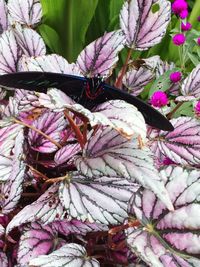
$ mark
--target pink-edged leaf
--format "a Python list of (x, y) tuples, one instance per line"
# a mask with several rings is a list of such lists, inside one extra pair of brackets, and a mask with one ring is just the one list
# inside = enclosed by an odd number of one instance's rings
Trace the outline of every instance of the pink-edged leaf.
[[(9, 158), (11, 155), (11, 150), (13, 149), (15, 142), (15, 140), (18, 134), (23, 128), (23, 126), (18, 124), (12, 124), (3, 128), (0, 128), (0, 154), (1, 156)], [(1, 170), (0, 172), (1, 174)]]
[(6, 5), (5, 0), (0, 0), (0, 33), (1, 33), (6, 30), (7, 30), (8, 26), (7, 10), (7, 6)]
[(11, 231), (14, 228), (28, 222), (40, 221), (44, 224), (47, 224), (56, 220), (60, 220), (64, 217), (65, 213), (58, 197), (58, 194), (59, 184), (54, 184), (42, 195), (34, 202), (30, 205), (28, 205), (24, 208), (15, 216), (13, 218), (9, 223), (6, 229), (7, 233)]
[(69, 221), (65, 220), (57, 221), (52, 223), (52, 226), (55, 231), (66, 236), (70, 234), (74, 234), (85, 235), (90, 232), (108, 231), (109, 229), (106, 225), (102, 224), (86, 222), (84, 222), (77, 220), (74, 219)]
[(21, 196), (22, 190), (22, 183), (24, 179), (26, 166), (23, 160), (22, 161), (23, 156), (24, 134), (22, 130), (21, 132), (19, 132), (16, 138), (13, 153), (14, 153), (9, 177), (7, 182), (1, 185), (0, 190), (3, 197), (2, 199), (1, 197), (0, 203), (1, 209), (4, 214), (7, 214), (11, 212), (16, 206)]
[(55, 155), (54, 160), (58, 166), (59, 165), (62, 164), (73, 158), (76, 154), (78, 154), (81, 150), (80, 144), (79, 143), (77, 144), (69, 144), (63, 147), (57, 151)]
[(134, 183), (123, 178), (104, 177), (98, 178), (89, 179), (83, 176), (78, 173), (74, 173), (73, 177), (70, 178), (70, 183), (66, 182), (61, 182), (59, 190), (59, 196), (61, 201), (63, 205), (66, 209), (70, 217), (75, 218), (82, 221), (86, 221), (100, 223), (107, 225), (112, 224), (117, 224), (127, 218), (127, 203), (131, 196), (136, 192), (139, 187), (138, 185)]
[(91, 256), (87, 256), (87, 253), (84, 247), (75, 243), (71, 243), (63, 246), (59, 249), (48, 255), (40, 256), (34, 259), (33, 259), (29, 262), (29, 266), (48, 267), (62, 266), (65, 267), (73, 267), (77, 266), (86, 267), (100, 267), (100, 266), (99, 262), (94, 258), (89, 257)]
[(175, 210), (172, 212), (168, 211), (166, 208), (154, 194), (148, 190), (141, 191), (130, 200), (129, 213), (141, 222), (141, 226), (135, 229), (131, 228), (127, 230), (127, 240), (129, 247), (145, 261), (149, 266), (156, 267), (188, 267), (199, 266), (200, 262), (199, 258), (200, 248), (200, 223), (198, 219), (200, 211), (199, 203), (200, 189), (200, 171), (198, 170), (186, 169), (179, 167), (170, 166), (160, 172), (162, 176), (171, 199)]
[(63, 240), (62, 240), (58, 238), (56, 233), (53, 228), (49, 225), (44, 226), (37, 222), (36, 222), (24, 227), (23, 232), (20, 238), (19, 247), (18, 251), (17, 258), (18, 263), (22, 265), (22, 266), (28, 264), (30, 260), (39, 256), (42, 255), (50, 254), (53, 250), (59, 248), (60, 244)]
[[(45, 134), (49, 136), (50, 138), (58, 143), (61, 141), (61, 136), (60, 132), (66, 127), (66, 121), (63, 114), (61, 113), (57, 113), (49, 111), (46, 111), (37, 119), (33, 122), (32, 126), (41, 131)], [(45, 153), (50, 153), (55, 151), (59, 148), (56, 145), (39, 133), (31, 129), (29, 132), (28, 137), (29, 143), (32, 148), (33, 149), (40, 152)]]
[(8, 260), (6, 254), (2, 251), (0, 251), (0, 259), (1, 267), (9, 267), (8, 262)]
[(18, 44), (26, 56), (41, 56), (46, 54), (46, 49), (45, 44), (43, 40), (39, 34), (35, 31), (29, 28), (22, 27), (21, 25), (17, 25), (15, 28), (14, 33)]
[(118, 53), (123, 49), (124, 45), (124, 37), (121, 30), (117, 30), (119, 31), (115, 31), (107, 33), (106, 33), (101, 37), (96, 40), (87, 46), (80, 54), (77, 59), (77, 64), (79, 67), (83, 75), (89, 77), (93, 77), (99, 75), (103, 77), (107, 77), (111, 75), (112, 74), (112, 70), (114, 67), (119, 58), (118, 57)]
[(13, 23), (18, 22), (21, 24), (25, 24), (29, 26), (35, 25), (36, 24), (40, 22), (42, 15), (42, 9), (41, 4), (39, 0), (8, 0), (8, 8), (9, 14)]
[(139, 95), (144, 89), (144, 85), (145, 86), (150, 82), (151, 82), (154, 77), (154, 76), (153, 72), (145, 67), (144, 68), (143, 66), (138, 69), (132, 69), (127, 72), (123, 78), (123, 83), (128, 90), (128, 92), (135, 96)]
[(186, 165), (190, 164), (191, 165), (196, 165), (200, 164), (200, 121), (196, 119), (189, 117), (180, 117), (176, 119), (172, 119), (171, 122), (175, 129), (171, 132), (160, 131), (157, 136), (152, 137), (154, 138), (149, 137), (152, 142), (152, 144), (157, 146), (162, 154), (166, 157), (170, 158), (174, 162), (178, 164)]
[(39, 101), (38, 97), (34, 92), (21, 89), (16, 89), (15, 92), (14, 98), (17, 100), (18, 104), (18, 108), (20, 112), (27, 112), (32, 110), (36, 108), (41, 108), (41, 105)]
[(50, 54), (52, 55), (47, 55), (35, 57), (25, 57), (27, 56), (22, 57), (20, 69), (22, 71), (40, 71), (49, 72), (62, 73), (81, 76), (79, 68), (73, 63), (69, 64), (66, 59), (61, 56), (54, 54)]
[(183, 95), (184, 96), (192, 96), (196, 98), (200, 98), (200, 64), (198, 65), (197, 65), (195, 69), (193, 69), (189, 76), (185, 79), (183, 83), (181, 88), (181, 92)]
[(145, 121), (142, 115), (137, 109), (137, 108), (123, 101), (119, 100), (112, 100), (99, 105), (95, 108), (95, 111), (99, 112), (106, 116), (115, 126), (115, 129), (122, 135), (127, 138), (130, 138), (140, 136), (145, 142), (146, 136), (146, 126)]
[(107, 129), (97, 131), (94, 136), (91, 136), (83, 151), (83, 156), (77, 156), (75, 160), (75, 164), (78, 170), (85, 175), (89, 177), (100, 177), (104, 175), (112, 177), (118, 176), (137, 181), (143, 186), (151, 190), (165, 203), (168, 208), (172, 210), (173, 208), (167, 192), (161, 180), (160, 176), (158, 172), (154, 166), (153, 159), (153, 155), (147, 147), (140, 149), (137, 138), (130, 141), (128, 141), (113, 130), (106, 128)]
[(169, 1), (163, 0), (131, 0), (125, 2), (121, 10), (120, 15), (120, 24), (126, 38), (126, 43), (128, 47), (133, 48), (137, 50), (145, 50), (159, 43), (162, 39), (166, 32), (167, 27), (170, 21), (171, 15), (171, 5)]
[(16, 42), (16, 40), (12, 31), (13, 30), (7, 30), (1, 35), (0, 40), (0, 74), (3, 74), (15, 72), (17, 71), (17, 66), (20, 55), (19, 47), (18, 46)]

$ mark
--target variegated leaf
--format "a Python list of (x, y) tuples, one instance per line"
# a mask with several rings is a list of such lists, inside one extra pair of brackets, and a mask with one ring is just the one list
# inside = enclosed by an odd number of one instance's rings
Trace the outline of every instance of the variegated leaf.
[(80, 54), (77, 59), (77, 64), (79, 67), (83, 75), (89, 77), (93, 77), (99, 75), (104, 78), (109, 76), (112, 74), (112, 70), (118, 60), (118, 53), (123, 49), (125, 40), (121, 30), (117, 30), (119, 31), (115, 31), (107, 33), (106, 33), (101, 37), (96, 40), (87, 46)]
[[(46, 111), (37, 119), (33, 122), (32, 126), (41, 131), (46, 135), (56, 142), (59, 143), (61, 140), (61, 136), (60, 132), (65, 129), (65, 128), (67, 124), (63, 114), (61, 112), (59, 113), (52, 112), (50, 111)], [(28, 139), (31, 147), (35, 150), (44, 153), (50, 153), (55, 151), (59, 148), (56, 145), (39, 133), (31, 129), (29, 130)]]
[(7, 10), (7, 8), (5, 0), (0, 0), (0, 34), (4, 33), (2, 32), (6, 30), (7, 30), (8, 26)]
[(23, 131), (20, 131), (17, 136), (15, 140), (15, 144), (13, 154), (13, 156), (11, 168), (8, 179), (9, 180), (5, 182), (7, 183), (2, 184), (0, 188), (1, 194), (3, 197), (0, 201), (0, 203), (1, 209), (4, 214), (8, 214), (9, 213), (15, 208), (18, 203), (19, 199), (21, 198), (22, 188), (22, 183), (24, 179), (25, 172), (26, 166), (23, 160), (23, 151), (24, 139), (24, 135)]
[(46, 49), (45, 44), (43, 40), (39, 34), (35, 31), (29, 28), (23, 27), (21, 25), (17, 25), (15, 28), (14, 33), (18, 44), (22, 50), (25, 55), (29, 57), (34, 56), (41, 56), (46, 54)]
[(137, 137), (140, 136), (145, 142), (146, 136), (146, 126), (145, 121), (142, 115), (137, 109), (137, 108), (123, 101), (119, 100), (112, 100), (99, 105), (95, 108), (95, 111), (99, 112), (106, 116), (113, 124), (114, 125), (116, 130), (122, 135), (127, 138)]
[(0, 259), (1, 267), (9, 267), (8, 262), (8, 260), (6, 254), (2, 251), (0, 251)]
[(6, 30), (0, 37), (0, 74), (3, 74), (15, 72), (17, 71), (17, 65), (21, 54), (12, 30)]
[(70, 234), (74, 234), (85, 235), (90, 232), (108, 231), (109, 229), (106, 225), (102, 224), (86, 222), (84, 222), (77, 220), (73, 219), (69, 221), (66, 220), (56, 221), (52, 223), (52, 226), (55, 231), (61, 234), (66, 236)]
[(42, 9), (41, 4), (39, 0), (8, 0), (8, 7), (9, 15), (11, 16), (12, 20), (13, 23), (18, 22), (21, 24), (25, 24), (29, 26), (35, 25), (36, 24), (40, 22), (42, 15)]
[[(186, 97), (191, 97), (200, 98), (200, 64), (195, 67), (190, 74), (184, 81), (181, 88), (181, 93)], [(187, 98), (186, 100), (188, 100)]]
[(19, 113), (18, 102), (14, 97), (9, 97), (9, 101), (7, 105), (4, 110), (3, 119), (6, 117), (18, 117)]
[[(67, 109), (73, 112), (78, 113), (82, 115), (87, 118), (89, 122), (92, 127), (98, 125), (109, 126), (113, 128), (123, 135), (129, 138), (134, 134), (139, 135), (144, 139), (146, 135), (146, 128), (143, 117), (139, 111), (131, 105), (122, 101), (111, 101), (101, 105), (96, 112), (92, 112), (81, 105), (76, 103), (69, 98), (62, 92), (56, 89), (49, 89), (47, 94), (39, 93), (39, 100), (40, 104), (47, 108), (51, 109), (54, 111), (61, 111)], [(125, 119), (122, 114), (128, 114), (126, 113), (130, 111), (132, 113), (130, 119), (127, 115)], [(115, 116), (111, 113), (119, 112), (120, 109), (121, 114), (121, 118), (119, 114)], [(110, 110), (109, 104), (112, 105), (113, 110), (114, 111)], [(133, 123), (133, 115), (135, 120)], [(135, 121), (137, 116), (137, 122)], [(106, 106), (108, 108), (106, 111)], [(121, 112), (123, 108), (123, 113)], [(112, 104), (115, 103), (115, 105)]]
[(131, 0), (125, 2), (121, 10), (120, 15), (120, 24), (126, 38), (126, 43), (128, 47), (133, 48), (137, 50), (145, 50), (159, 43), (166, 32), (167, 27), (170, 21), (171, 15), (171, 5), (169, 1), (165, 0)]
[(189, 117), (178, 117), (180, 118), (170, 120), (175, 129), (171, 132), (160, 131), (157, 136), (152, 137), (152, 139), (150, 135), (149, 137), (152, 142), (152, 145), (156, 144), (162, 154), (166, 157), (170, 158), (174, 162), (178, 164), (186, 165), (190, 164), (191, 165), (200, 165), (200, 121), (196, 119)]
[(20, 112), (28, 112), (36, 108), (41, 108), (41, 106), (37, 95), (33, 92), (21, 89), (16, 89), (15, 92), (14, 98), (17, 100), (18, 104), (18, 108)]
[(74, 243), (70, 243), (63, 246), (59, 249), (48, 255), (40, 256), (34, 259), (29, 262), (29, 266), (48, 267), (62, 266), (65, 267), (73, 267), (77, 266), (86, 267), (100, 267), (100, 265), (98, 261), (94, 258), (92, 258), (88, 256), (84, 247), (80, 245)]
[(66, 59), (61, 56), (54, 54), (50, 54), (52, 55), (47, 55), (35, 57), (25, 57), (27, 56), (22, 57), (20, 68), (21, 71), (38, 71), (51, 72), (68, 74), (81, 76), (79, 68), (73, 63), (69, 64)]
[(50, 254), (53, 250), (59, 248), (60, 243), (63, 241), (57, 237), (57, 235), (50, 225), (42, 226), (39, 222), (35, 222), (30, 225), (25, 227), (24, 228), (23, 232), (20, 238), (19, 247), (17, 257), (17, 262), (23, 266), (29, 263), (30, 260), (39, 256), (42, 255)]
[(60, 184), (59, 192), (59, 196), (62, 203), (66, 209), (70, 217), (75, 218), (82, 221), (86, 221), (100, 223), (108, 225), (111, 224), (117, 224), (123, 221), (127, 216), (127, 203), (130, 198), (138, 188), (138, 185), (132, 182), (122, 178), (105, 177), (89, 179), (79, 174), (74, 173), (74, 175), (70, 178), (70, 182), (67, 181)]
[(154, 73), (150, 70), (143, 66), (138, 69), (132, 69), (127, 72), (123, 78), (122, 82), (128, 90), (128, 92), (135, 96), (139, 95), (144, 89), (144, 85), (145, 87), (154, 77)]
[(200, 264), (199, 256), (200, 250), (200, 223), (198, 219), (200, 209), (199, 205), (200, 189), (200, 171), (198, 170), (184, 169), (180, 167), (171, 167), (171, 166), (161, 172), (162, 177), (165, 182), (166, 188), (169, 194), (175, 209), (173, 212), (168, 211), (164, 205), (157, 198), (152, 192), (145, 190), (135, 195), (130, 203), (129, 211), (131, 215), (135, 217), (142, 224), (137, 228), (131, 228), (127, 230), (127, 241), (130, 248), (146, 262), (148, 266), (155, 267), (198, 267)]
[(153, 155), (147, 147), (139, 148), (138, 139), (133, 139), (128, 141), (113, 130), (106, 128), (107, 129), (97, 131), (93, 136), (89, 137), (82, 156), (78, 156), (75, 160), (75, 164), (80, 172), (89, 177), (107, 176), (114, 177), (118, 176), (137, 181), (143, 186), (153, 191), (166, 205), (171, 211), (173, 208), (167, 192), (162, 182), (158, 172), (154, 166), (153, 159)]
[(64, 217), (65, 213), (58, 197), (58, 194), (59, 184), (54, 184), (42, 195), (34, 202), (30, 205), (28, 205), (25, 207), (15, 216), (13, 218), (9, 223), (6, 229), (7, 233), (11, 231), (14, 228), (28, 222), (40, 221), (44, 223), (42, 224), (47, 224), (56, 220), (60, 220)]
[[(15, 142), (15, 140), (18, 134), (23, 128), (23, 126), (18, 124), (12, 124), (9, 126), (7, 126), (3, 128), (0, 128), (0, 154), (1, 156), (9, 158), (11, 155), (11, 150), (13, 149)], [(1, 174), (1, 170), (0, 172)]]
[(82, 150), (81, 149), (79, 142), (77, 145), (77, 143), (75, 144), (69, 144), (63, 147), (57, 151), (55, 155), (54, 160), (58, 166), (59, 165), (62, 164), (70, 160), (71, 159)]

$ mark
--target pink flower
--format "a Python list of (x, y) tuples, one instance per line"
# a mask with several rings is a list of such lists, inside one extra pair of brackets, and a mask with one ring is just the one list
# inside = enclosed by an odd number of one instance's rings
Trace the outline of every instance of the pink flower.
[(200, 16), (198, 16), (197, 18), (197, 22), (198, 20), (200, 23)]
[(188, 14), (188, 10), (184, 10), (180, 12), (179, 16), (182, 20), (183, 19), (187, 18), (189, 13)]
[(181, 30), (184, 31), (188, 31), (192, 28), (192, 24), (188, 22), (187, 21), (185, 25), (182, 21), (181, 26)]
[(184, 44), (186, 40), (186, 38), (184, 34), (177, 34), (173, 36), (172, 40), (175, 45), (180, 46)]
[(180, 15), (181, 12), (185, 10), (187, 10), (188, 6), (187, 2), (184, 0), (175, 0), (172, 5), (172, 11), (175, 13), (173, 14)]
[(195, 106), (194, 109), (195, 113), (199, 118), (200, 116), (200, 99)]
[(151, 97), (150, 102), (154, 107), (161, 107), (165, 106), (168, 102), (168, 99), (166, 93), (165, 93), (161, 91), (156, 91), (156, 93), (155, 91)]
[(200, 47), (200, 37), (199, 38), (198, 36), (197, 43)]
[(170, 78), (171, 82), (176, 83), (180, 81), (182, 77), (182, 76), (181, 72), (177, 72), (179, 71), (175, 72), (174, 72), (170, 74)]

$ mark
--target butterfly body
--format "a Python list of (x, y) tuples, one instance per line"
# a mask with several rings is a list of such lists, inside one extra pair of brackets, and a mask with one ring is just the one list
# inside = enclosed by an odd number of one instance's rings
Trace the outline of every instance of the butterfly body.
[(12, 73), (3, 75), (0, 76), (0, 85), (3, 86), (41, 92), (45, 92), (46, 89), (52, 87), (60, 89), (75, 101), (87, 108), (92, 109), (96, 106), (106, 101), (116, 99), (120, 99), (125, 101), (137, 107), (138, 109), (143, 115), (147, 124), (148, 124), (156, 128), (168, 131), (172, 131), (174, 129), (170, 122), (161, 114), (156, 110), (149, 105), (138, 98), (127, 93), (119, 89), (109, 85), (103, 82), (101, 78), (98, 77), (90, 78), (59, 73), (47, 72), (20, 72), (16, 73)]

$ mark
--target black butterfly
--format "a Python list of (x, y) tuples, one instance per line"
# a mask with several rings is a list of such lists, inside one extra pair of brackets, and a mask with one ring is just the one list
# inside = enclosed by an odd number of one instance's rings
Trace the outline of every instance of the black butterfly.
[(154, 127), (167, 131), (171, 131), (174, 129), (171, 123), (160, 113), (149, 105), (138, 98), (131, 95), (121, 90), (107, 84), (102, 81), (102, 79), (97, 77), (93, 78), (88, 78), (58, 73), (44, 72), (20, 72), (16, 73), (12, 73), (3, 75), (0, 76), (0, 85), (2, 86), (11, 87), (42, 92), (46, 89), (52, 87), (58, 88), (64, 92), (74, 100), (90, 110), (97, 105), (104, 102), (108, 100), (119, 99), (123, 100), (137, 107), (138, 109), (143, 115), (145, 119), (146, 123)]

